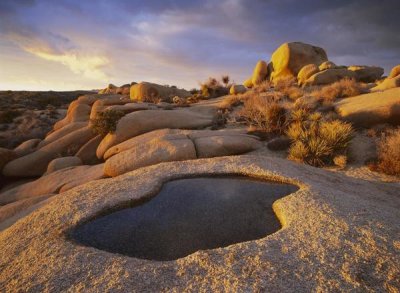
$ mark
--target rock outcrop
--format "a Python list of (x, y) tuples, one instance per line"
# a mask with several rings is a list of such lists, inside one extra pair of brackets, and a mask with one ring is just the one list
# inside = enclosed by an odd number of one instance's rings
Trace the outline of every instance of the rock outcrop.
[(323, 71), (324, 70), (337, 68), (337, 65), (331, 61), (326, 61), (322, 63), (318, 66), (319, 70), (319, 71)]
[(327, 55), (324, 49), (312, 45), (299, 42), (294, 42), (290, 43), (286, 43), (280, 46), (272, 55), (270, 64), (271, 64), (270, 81), (277, 81), (278, 79), (294, 77), (295, 78), (303, 67), (309, 64), (314, 64), (318, 66), (322, 63), (328, 60)]
[(391, 78), (392, 78), (396, 77), (400, 75), (400, 64), (392, 68), (390, 73), (388, 77)]
[(319, 72), (320, 70), (318, 66), (314, 64), (309, 64), (305, 66), (304, 66), (299, 72), (297, 76), (298, 84), (301, 85), (305, 84), (306, 81), (313, 75)]
[(230, 88), (229, 94), (234, 95), (241, 94), (246, 92), (246, 87), (243, 85), (237, 85), (233, 84)]
[(17, 155), (15, 151), (4, 148), (0, 148), (0, 170), (3, 170), (4, 166), (6, 166), (7, 163), (17, 158)]
[(384, 72), (384, 69), (380, 67), (374, 66), (357, 66), (353, 65), (355, 66), (350, 66), (349, 65), (348, 70), (353, 71), (355, 74), (355, 79), (360, 82), (371, 83), (375, 82), (381, 78)]
[(63, 119), (55, 123), (54, 127), (54, 130), (57, 130), (65, 126), (70, 123), (77, 122), (85, 122), (89, 121), (89, 119), (91, 108), (89, 105), (80, 103), (79, 100), (75, 100), (69, 105), (66, 117)]
[(98, 158), (102, 158), (105, 152), (111, 147), (128, 139), (144, 133), (159, 129), (167, 128), (178, 129), (194, 129), (203, 128), (212, 125), (213, 121), (214, 115), (209, 115), (188, 108), (186, 109), (172, 110), (168, 111), (162, 110), (151, 110), (134, 112), (125, 116), (119, 120), (116, 130), (114, 133), (107, 134), (100, 144), (97, 150), (97, 154)]
[(24, 184), (18, 186), (1, 193), (0, 194), (0, 205), (4, 205), (21, 200), (29, 198), (34, 198), (48, 194), (56, 194), (68, 190), (72, 188), (94, 180), (100, 179), (105, 177), (103, 171), (103, 164), (93, 166), (79, 166), (62, 169), (41, 177), (34, 181)]
[(394, 88), (386, 91), (366, 94), (349, 98), (343, 99), (335, 104), (335, 108), (342, 118), (351, 122), (355, 125), (361, 127), (369, 127), (376, 124), (389, 123), (400, 125), (400, 88)]
[(75, 156), (80, 158), (84, 165), (94, 165), (100, 163), (100, 160), (97, 158), (96, 151), (100, 143), (104, 137), (101, 135), (96, 135), (98, 136), (94, 137), (81, 147), (77, 153), (76, 152)]
[(31, 177), (40, 176), (45, 173), (49, 162), (58, 157), (75, 154), (82, 146), (95, 136), (94, 131), (89, 127), (85, 127), (74, 131), (48, 144), (34, 152), (25, 156), (16, 159), (11, 161), (4, 167), (3, 172), (4, 176)]
[(42, 206), (47, 199), (48, 199), (55, 194), (46, 194), (48, 195), (36, 196), (38, 197), (24, 199), (8, 204), (4, 206), (0, 206), (0, 232), (13, 224), (20, 219), (26, 216), (30, 213)]
[(268, 73), (268, 65), (265, 61), (261, 60), (259, 61), (258, 61), (255, 67), (253, 72), (251, 82), (252, 80), (252, 86), (254, 86), (258, 85), (267, 79)]
[(26, 155), (35, 151), (38, 146), (38, 144), (43, 140), (39, 139), (31, 139), (24, 142), (17, 146), (14, 150), (17, 155), (18, 156), (20, 157)]
[(181, 98), (186, 98), (190, 96), (190, 93), (185, 90), (179, 89), (175, 87), (169, 87), (147, 82), (142, 82), (131, 86), (130, 91), (130, 96), (131, 100), (136, 101), (153, 102), (157, 100), (166, 101), (170, 101), (173, 97), (177, 96)]
[[(299, 164), (282, 159), (248, 155), (169, 163), (143, 168), (116, 178), (92, 182), (54, 197), (45, 205), (0, 233), (0, 279), (5, 292), (31, 292), (43, 288), (52, 288), (58, 291), (111, 291), (116, 289), (123, 292), (197, 291), (223, 291), (242, 292), (251, 291), (284, 292), (318, 291), (333, 292), (352, 291), (367, 292), (396, 291), (400, 286), (399, 277), (400, 273), (398, 247), (400, 231), (400, 205), (397, 183), (381, 183), (351, 178), (343, 174)], [(298, 185), (299, 190), (274, 202), (273, 208), (283, 228), (276, 233), (255, 240), (239, 243), (222, 248), (198, 251), (181, 259), (165, 262), (137, 259), (81, 245), (69, 240), (69, 235), (78, 226), (106, 212), (133, 206), (145, 202), (158, 193), (163, 183), (179, 178), (209, 175), (216, 176), (234, 173)]]
[(321, 71), (313, 75), (306, 80), (304, 84), (308, 86), (323, 85), (325, 85), (333, 83), (346, 78), (354, 78), (357, 76), (354, 72), (344, 68), (336, 68), (332, 69), (327, 69), (323, 71)]
[(164, 162), (178, 161), (194, 159), (196, 158), (196, 150), (192, 141), (185, 134), (167, 134), (163, 137), (153, 137), (143, 143), (134, 145), (129, 149), (110, 158), (106, 162), (104, 168), (104, 173), (108, 176), (114, 177), (139, 168)]
[(79, 157), (75, 156), (68, 156), (66, 157), (56, 158), (49, 163), (47, 168), (46, 175), (59, 170), (70, 167), (78, 166), (82, 165), (82, 161)]
[(390, 78), (392, 77), (389, 77), (385, 79), (375, 87), (371, 88), (371, 91), (384, 91), (395, 88), (400, 87), (400, 75), (397, 75), (397, 76)]
[(198, 131), (166, 129), (157, 130), (135, 137), (109, 149), (104, 156), (107, 159), (104, 168), (104, 173), (108, 176), (114, 177), (139, 168), (165, 162), (177, 161), (222, 156), (237, 155), (252, 151), (261, 147), (262, 145), (256, 137), (244, 134), (243, 132), (226, 130), (220, 131), (214, 131), (202, 130)]

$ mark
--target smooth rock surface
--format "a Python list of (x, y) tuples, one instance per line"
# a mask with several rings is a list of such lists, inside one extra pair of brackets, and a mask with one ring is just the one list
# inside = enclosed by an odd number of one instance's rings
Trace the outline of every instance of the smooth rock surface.
[(74, 131), (64, 136), (59, 139), (48, 144), (36, 151), (32, 153), (14, 160), (10, 162), (4, 167), (3, 172), (4, 176), (26, 177), (42, 176), (46, 171), (49, 162), (58, 157), (74, 154), (79, 150), (81, 146), (88, 142), (95, 134), (90, 127), (85, 127)]
[[(132, 292), (188, 291), (277, 292), (368, 292), (397, 291), (400, 287), (399, 247), (400, 239), (400, 204), (398, 183), (380, 183), (347, 177), (343, 174), (294, 163), (284, 159), (255, 156), (239, 156), (170, 163), (140, 169), (119, 177), (92, 182), (64, 193), (0, 233), (0, 283), (5, 292), (50, 291), (55, 292), (76, 291), (95, 292), (115, 291)], [(165, 262), (144, 260), (111, 253), (78, 244), (68, 238), (72, 230), (103, 212), (136, 204), (158, 193), (163, 183), (177, 178), (206, 175), (233, 174), (250, 176), (297, 185), (301, 188), (296, 192), (274, 202), (273, 209), (281, 223), (282, 230), (261, 239), (240, 243), (217, 249), (199, 251), (181, 259)]]
[(335, 107), (339, 115), (346, 120), (350, 121), (355, 125), (361, 127), (369, 127), (376, 124), (387, 123), (398, 125), (400, 124), (400, 88), (396, 88), (380, 92), (376, 92), (343, 99), (340, 101), (335, 103)]
[(17, 146), (14, 150), (17, 155), (18, 156), (22, 156), (26, 155), (35, 151), (38, 145), (42, 140), (40, 139), (31, 139), (24, 142)]
[(0, 207), (0, 232), (5, 229), (9, 227), (17, 221), (22, 218), (26, 216), (44, 204), (43, 202), (54, 195), (52, 194), (48, 194), (46, 195), (40, 196), (32, 198), (23, 199)]
[(196, 157), (196, 150), (192, 141), (182, 134), (168, 134), (161, 138), (155, 137), (137, 144), (131, 148), (112, 157), (107, 160), (104, 166), (104, 172), (107, 176), (114, 177), (142, 167), (153, 165), (163, 162), (177, 161), (195, 159)]
[(27, 198), (32, 198), (48, 194), (60, 193), (79, 185), (95, 180), (100, 179), (105, 177), (103, 171), (103, 163), (95, 166), (79, 166), (62, 169), (41, 177), (34, 181), (24, 184), (18, 186), (1, 193), (0, 194), (0, 205), (4, 205)]
[(68, 156), (66, 157), (56, 158), (49, 163), (47, 168), (46, 175), (59, 170), (70, 167), (78, 166), (82, 165), (82, 161), (79, 157), (75, 156)]
[(270, 64), (272, 72), (271, 73), (270, 80), (273, 81), (284, 78), (295, 78), (303, 67), (309, 64), (316, 64), (317, 66), (324, 62), (328, 60), (327, 55), (324, 49), (312, 45), (299, 42), (292, 42), (290, 43), (286, 43), (280, 46), (272, 55)]
[[(100, 144), (97, 150), (97, 157), (102, 158), (105, 153), (109, 148), (122, 142), (128, 139), (144, 133), (159, 129), (167, 128), (192, 129), (203, 128), (212, 124), (214, 116), (207, 113), (200, 113), (198, 108), (197, 111), (190, 108), (185, 109), (173, 110), (150, 110), (134, 112), (125, 116), (118, 122), (116, 130), (114, 133), (107, 134)], [(209, 109), (203, 108), (206, 112)]]
[(100, 163), (100, 160), (97, 158), (96, 151), (100, 143), (104, 137), (103, 135), (97, 135), (90, 140), (80, 148), (78, 152), (74, 155), (80, 158), (84, 165), (92, 165)]
[(327, 69), (316, 73), (307, 79), (304, 84), (310, 86), (321, 85), (325, 85), (333, 83), (346, 78), (356, 78), (356, 74), (354, 72), (344, 68), (335, 68), (331, 69)]

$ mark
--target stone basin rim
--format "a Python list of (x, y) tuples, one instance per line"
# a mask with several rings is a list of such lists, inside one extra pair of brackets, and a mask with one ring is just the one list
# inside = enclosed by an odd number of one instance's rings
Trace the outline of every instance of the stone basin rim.
[[(81, 247), (92, 248), (107, 254), (130, 258), (139, 259), (145, 261), (155, 261), (129, 256), (116, 252), (111, 252), (94, 247), (81, 242), (74, 238), (73, 232), (88, 223), (97, 219), (125, 209), (134, 208), (144, 204), (155, 198), (161, 191), (165, 185), (171, 182), (188, 179), (203, 178), (231, 178), (246, 179), (265, 183), (284, 184), (295, 186), (297, 189), (293, 192), (286, 195), (276, 200), (272, 206), (273, 211), (277, 219), (281, 226), (277, 231), (262, 238), (258, 239), (241, 242), (242, 243), (250, 242), (264, 239), (281, 231), (285, 228), (286, 224), (282, 219), (280, 215), (275, 208), (275, 202), (276, 202), (288, 196), (294, 195), (305, 188), (303, 183), (289, 177), (278, 176), (279, 178), (269, 175), (265, 176), (252, 173), (228, 172), (215, 173), (211, 172), (201, 172), (193, 174), (174, 174), (156, 179), (157, 181), (156, 186), (150, 192), (142, 194), (139, 198), (127, 200), (115, 203), (115, 205), (100, 210), (71, 226), (64, 232), (65, 240)], [(232, 245), (236, 245), (239, 243), (234, 243), (225, 247), (221, 247), (222, 250)], [(174, 259), (176, 260), (159, 261), (162, 262), (173, 262), (180, 259)], [(210, 250), (218, 249), (220, 248), (215, 248)]]

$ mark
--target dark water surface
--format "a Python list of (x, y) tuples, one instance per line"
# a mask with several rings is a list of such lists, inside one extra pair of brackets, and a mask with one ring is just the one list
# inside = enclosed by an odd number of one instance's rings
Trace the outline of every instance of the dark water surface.
[(280, 229), (280, 225), (272, 209), (272, 205), (274, 201), (298, 190), (298, 186), (256, 180), (245, 177), (202, 177), (170, 181), (163, 186), (159, 194), (149, 201), (134, 208), (127, 208), (93, 220), (84, 224), (73, 231), (72, 236), (75, 240), (85, 245), (112, 252), (144, 259), (159, 260), (174, 260), (188, 255), (199, 250), (210, 249), (227, 246), (236, 243), (262, 238)]

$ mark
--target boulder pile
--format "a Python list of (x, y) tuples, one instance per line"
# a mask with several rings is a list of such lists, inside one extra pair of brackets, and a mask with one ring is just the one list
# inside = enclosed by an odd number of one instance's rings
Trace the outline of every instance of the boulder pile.
[[(254, 69), (253, 75), (243, 83), (248, 89), (264, 81), (268, 80), (273, 83), (277, 83), (280, 80), (293, 78), (298, 80), (299, 85), (306, 86), (327, 85), (346, 78), (354, 79), (359, 82), (372, 83), (379, 81), (384, 73), (383, 68), (375, 66), (362, 66), (358, 65), (346, 66), (338, 66), (328, 59), (326, 51), (322, 48), (312, 45), (299, 42), (292, 42), (281, 45), (272, 55), (269, 64), (264, 61), (259, 61)], [(400, 82), (396, 77), (400, 69), (393, 68), (391, 75), (375, 90), (382, 90), (397, 87)]]

